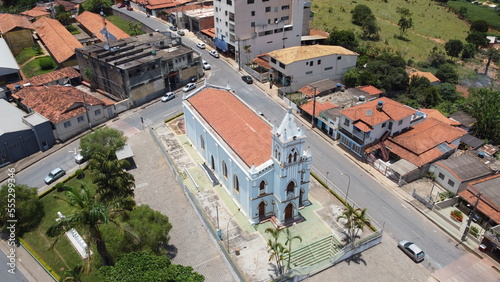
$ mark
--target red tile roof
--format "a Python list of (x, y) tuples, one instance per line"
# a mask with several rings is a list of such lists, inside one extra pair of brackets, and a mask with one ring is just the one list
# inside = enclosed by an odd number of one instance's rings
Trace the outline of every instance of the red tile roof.
[[(500, 174), (496, 174), (470, 183), (469, 182), (467, 190), (460, 192), (459, 195), (460, 197), (472, 205), (476, 205), (475, 204), (478, 198), (476, 197), (480, 191), (482, 194), (478, 203), (477, 209), (482, 213), (491, 219), (498, 225), (500, 222), (500, 208), (499, 197), (498, 192), (493, 192), (496, 188), (500, 187)], [(478, 189), (481, 185), (488, 182), (491, 183), (486, 185), (485, 189)]]
[(75, 49), (83, 47), (83, 45), (62, 25), (59, 21), (45, 17), (43, 17), (32, 23), (36, 31), (51, 54), (58, 63), (62, 63), (72, 57), (75, 53)]
[[(27, 11), (21, 12), (20, 15), (22, 15), (36, 18), (37, 17), (46, 16), (50, 16), (50, 12), (48, 12), (42, 7), (36, 7), (32, 9)], [(43, 8), (44, 9), (39, 9), (39, 8)]]
[(266, 69), (270, 69), (271, 67), (268, 61), (263, 59), (262, 57), (258, 57), (254, 59), (253, 62), (254, 63)]
[(249, 108), (229, 91), (210, 88), (206, 88), (187, 100), (192, 106), (213, 129), (244, 162), (249, 168), (253, 165), (258, 166), (270, 159), (272, 150), (272, 143), (271, 126)]
[[(383, 97), (360, 105), (345, 109), (339, 112), (354, 122), (358, 121), (362, 121), (368, 125), (373, 126), (391, 120), (398, 121), (406, 117), (413, 115), (416, 111), (406, 106), (387, 98)], [(377, 106), (379, 101), (383, 101), (383, 109), (378, 111)]]
[(429, 72), (425, 72), (417, 71), (409, 74), (410, 78), (410, 80), (414, 77), (424, 77), (428, 79), (431, 83), (438, 82), (440, 82), (440, 80), (435, 76), (431, 73)]
[(106, 41), (106, 37), (100, 32), (104, 27), (104, 21), (105, 21), (107, 31), (118, 39), (122, 39), (130, 37), (129, 35), (113, 24), (107, 20), (104, 20), (101, 15), (97, 14), (87, 11), (83, 12), (83, 13), (76, 17), (76, 20), (89, 31), (102, 41)]
[(364, 86), (358, 87), (357, 88), (369, 94), (370, 95), (379, 95), (383, 93), (382, 91), (373, 86), (369, 85), (368, 86)]
[(33, 86), (41, 86), (52, 82), (57, 80), (66, 78), (68, 79), (72, 79), (80, 76), (80, 73), (72, 67), (68, 67), (48, 73), (32, 77), (31, 78), (7, 85), (8, 89), (14, 90), (16, 85), (23, 85), (29, 83)]
[(73, 87), (55, 85), (53, 86), (27, 87), (22, 89), (14, 94), (13, 97), (22, 99), (22, 103), (36, 112), (49, 119), (52, 123), (56, 124), (81, 114), (85, 113), (84, 102), (84, 97), (87, 105), (93, 105), (104, 104), (102, 101), (84, 92)]
[[(158, 9), (165, 8), (174, 7), (177, 5), (183, 5), (186, 3), (192, 2), (192, 0), (175, 0), (177, 1), (169, 0), (147, 0), (146, 3), (147, 3), (146, 8), (151, 9)], [(181, 7), (178, 7), (178, 8), (180, 12)]]
[(76, 4), (68, 1), (60, 0), (55, 0), (54, 3), (54, 7), (59, 6), (57, 5), (62, 5), (65, 9), (66, 12), (73, 10), (75, 10), (79, 8), (79, 4)]
[(420, 154), (430, 149), (435, 147), (444, 142), (450, 144), (457, 139), (467, 134), (465, 130), (445, 124), (434, 118), (427, 118), (427, 119), (413, 126), (407, 131), (399, 135), (393, 137), (389, 137), (390, 140), (411, 151), (417, 154)]
[(0, 32), (4, 34), (18, 27), (20, 28), (29, 29), (33, 30), (33, 26), (31, 22), (24, 16), (17, 15), (11, 14), (3, 13), (1, 14), (0, 15)]
[[(317, 101), (316, 100), (315, 113), (315, 117), (318, 117), (321, 111), (322, 111), (335, 108), (340, 106), (338, 106), (330, 103), (329, 102), (321, 103)], [(313, 114), (313, 109), (314, 101), (312, 100), (304, 104), (299, 107), (300, 108), (307, 113), (312, 116)]]
[(433, 109), (422, 109), (418, 110), (426, 114), (428, 118), (434, 118), (446, 124), (456, 126), (460, 126), (460, 123), (454, 120), (448, 118), (439, 112), (439, 110)]

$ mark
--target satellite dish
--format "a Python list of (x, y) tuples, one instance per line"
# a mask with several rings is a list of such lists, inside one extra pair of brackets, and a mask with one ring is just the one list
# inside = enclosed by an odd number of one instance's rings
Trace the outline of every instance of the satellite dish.
[(105, 50), (109, 50), (110, 48), (110, 46), (106, 44), (104, 47)]

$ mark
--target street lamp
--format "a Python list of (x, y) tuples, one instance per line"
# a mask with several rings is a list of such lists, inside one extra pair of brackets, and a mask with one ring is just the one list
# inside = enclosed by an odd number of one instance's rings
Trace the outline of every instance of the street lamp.
[(240, 209), (239, 207), (236, 213), (232, 215), (227, 224), (226, 228), (226, 232), (227, 248), (228, 252), (230, 253), (229, 246), (229, 224), (234, 216), (240, 211)]
[(341, 173), (341, 176), (345, 176), (344, 175), (348, 177), (348, 184), (346, 194), (345, 202), (348, 203), (347, 200), (348, 202), (348, 196), (350, 185), (350, 180), (351, 182), (349, 174)]

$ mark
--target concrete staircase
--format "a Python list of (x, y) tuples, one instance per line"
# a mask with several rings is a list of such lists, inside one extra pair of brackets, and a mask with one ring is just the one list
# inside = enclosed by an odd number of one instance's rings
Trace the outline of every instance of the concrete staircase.
[(291, 255), (290, 262), (293, 268), (299, 267), (310, 266), (320, 262), (333, 256), (342, 248), (342, 244), (332, 235), (329, 235), (297, 250), (293, 250)]

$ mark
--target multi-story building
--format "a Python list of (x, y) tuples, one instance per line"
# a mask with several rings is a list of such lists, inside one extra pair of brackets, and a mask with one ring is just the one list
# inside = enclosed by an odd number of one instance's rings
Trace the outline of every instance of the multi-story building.
[(260, 54), (262, 54), (279, 49), (296, 46), (300, 46), (302, 36), (309, 35), (309, 22), (312, 17), (311, 8), (311, 2), (302, 0), (244, 0), (240, 1), (228, 0), (215, 0), (214, 5), (215, 11), (214, 16), (215, 32), (216, 36), (215, 41), (215, 46), (223, 52), (228, 52), (228, 55), (243, 59), (243, 56), (253, 58)]
[(77, 58), (83, 77), (95, 87), (103, 90), (120, 100), (128, 99), (130, 105), (139, 105), (163, 95), (167, 91), (171, 91), (203, 75), (200, 56), (197, 52), (180, 44), (180, 39), (166, 36), (158, 32), (150, 33), (92, 45), (76, 49)]

